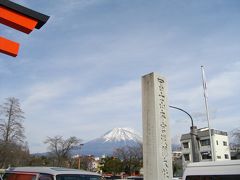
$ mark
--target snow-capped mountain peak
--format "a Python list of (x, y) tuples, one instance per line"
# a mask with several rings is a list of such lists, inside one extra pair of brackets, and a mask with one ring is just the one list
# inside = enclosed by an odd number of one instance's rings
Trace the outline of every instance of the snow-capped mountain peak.
[[(88, 155), (93, 155), (97, 156), (106, 155), (112, 155), (115, 150), (122, 147), (129, 146), (137, 146), (142, 143), (142, 138), (133, 130), (129, 128), (114, 128), (106, 133), (100, 137), (92, 140), (85, 143), (81, 150), (81, 154)], [(78, 153), (76, 149), (75, 153), (73, 151), (73, 155)]]
[(141, 137), (134, 132), (135, 131), (129, 128), (115, 128), (105, 134), (100, 138), (102, 138), (106, 141), (104, 142), (113, 141), (126, 141), (130, 140), (134, 141), (141, 142)]

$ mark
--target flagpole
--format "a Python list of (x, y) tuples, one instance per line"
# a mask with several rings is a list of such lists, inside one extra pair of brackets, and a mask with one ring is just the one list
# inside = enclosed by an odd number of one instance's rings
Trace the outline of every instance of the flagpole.
[(205, 103), (206, 113), (208, 125), (209, 133), (210, 143), (211, 151), (212, 161), (215, 161), (213, 144), (212, 139), (210, 124), (209, 115), (208, 105), (207, 96), (207, 92), (206, 79), (203, 66), (201, 66), (202, 76), (203, 87), (204, 93), (204, 97)]

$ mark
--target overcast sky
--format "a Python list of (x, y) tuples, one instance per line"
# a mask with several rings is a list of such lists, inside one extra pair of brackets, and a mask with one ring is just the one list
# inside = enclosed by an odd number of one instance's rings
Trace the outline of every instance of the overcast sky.
[[(188, 0), (59, 0), (14, 0), (15, 2), (50, 16), (49, 21), (39, 30), (34, 30), (29, 36), (0, 24), (0, 35), (21, 43), (19, 54), (15, 59), (0, 53), (0, 104), (4, 102), (6, 97), (15, 97), (19, 99), (26, 118), (24, 122), (25, 132), (31, 153), (48, 151), (43, 142), (47, 136), (61, 135), (65, 138), (76, 136), (85, 142), (95, 138), (116, 127), (128, 127), (142, 133), (141, 77), (151, 72), (156, 72), (168, 79), (169, 99), (170, 105), (179, 107), (189, 112), (194, 118), (194, 123), (199, 127), (207, 127), (201, 76), (201, 65), (204, 66), (207, 80), (210, 114), (210, 123), (212, 128), (229, 132), (233, 129), (240, 126), (240, 105), (239, 101), (240, 93), (240, 0), (203, 0), (199, 1)], [(189, 132), (190, 120), (186, 114), (174, 109), (169, 109), (172, 138), (176, 141), (181, 134)]]

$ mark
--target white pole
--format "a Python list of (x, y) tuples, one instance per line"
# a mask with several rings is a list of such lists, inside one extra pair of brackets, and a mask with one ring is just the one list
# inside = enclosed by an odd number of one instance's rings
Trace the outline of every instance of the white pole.
[(201, 66), (202, 76), (203, 85), (204, 95), (205, 105), (206, 109), (206, 113), (208, 125), (209, 133), (210, 143), (211, 151), (212, 161), (215, 161), (214, 150), (212, 138), (210, 125), (209, 116), (208, 104), (207, 97), (207, 92), (206, 79), (203, 66)]

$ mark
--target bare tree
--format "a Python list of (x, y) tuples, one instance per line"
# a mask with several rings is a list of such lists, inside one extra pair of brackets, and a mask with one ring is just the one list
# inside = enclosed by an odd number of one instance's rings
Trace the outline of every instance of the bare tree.
[(0, 105), (0, 166), (4, 168), (10, 164), (18, 162), (18, 157), (13, 157), (13, 153), (15, 154), (25, 151), (22, 149), (24, 142), (25, 137), (24, 134), (24, 130), (23, 123), (24, 117), (23, 115), (24, 113), (20, 107), (20, 105), (19, 100), (13, 97), (9, 97), (3, 105)]
[(23, 142), (24, 138), (25, 140), (24, 132), (23, 121), (24, 117), (23, 115), (24, 113), (20, 107), (20, 105), (19, 100), (13, 97), (8, 97), (10, 98), (7, 98), (5, 103), (4, 104), (0, 106), (0, 137), (2, 141), (6, 143), (9, 142)]
[(139, 172), (143, 164), (143, 157), (142, 144), (138, 143), (140, 144), (133, 146), (127, 146), (120, 148), (116, 149), (113, 154), (113, 155), (121, 160), (122, 160), (123, 164), (122, 169), (123, 167), (123, 171), (127, 172), (126, 173), (131, 175), (131, 174), (135, 172)]
[(236, 149), (236, 150), (240, 151), (240, 128), (235, 128), (237, 129), (232, 130), (230, 133), (232, 139), (232, 143), (231, 144), (232, 148)]
[(89, 156), (91, 155), (87, 156), (82, 156), (81, 159), (81, 169), (89, 171), (96, 171), (92, 165), (94, 161), (94, 156)]
[(43, 142), (46, 144), (48, 144), (48, 149), (49, 149), (52, 156), (56, 158), (57, 162), (56, 163), (57, 166), (68, 166), (67, 164), (70, 157), (69, 158), (70, 153), (69, 155), (71, 149), (81, 141), (75, 137), (74, 136), (69, 138), (65, 140), (64, 140), (62, 136), (56, 136), (54, 137), (47, 137), (47, 139)]

